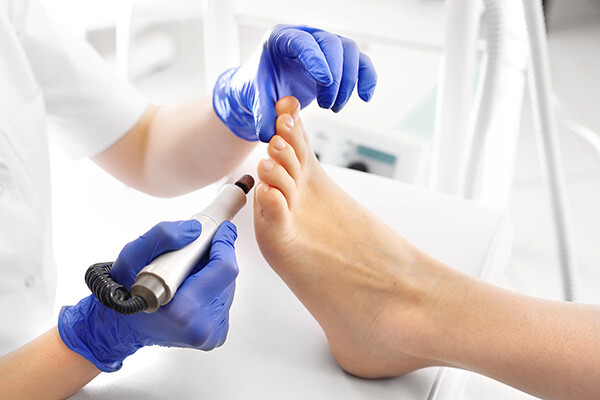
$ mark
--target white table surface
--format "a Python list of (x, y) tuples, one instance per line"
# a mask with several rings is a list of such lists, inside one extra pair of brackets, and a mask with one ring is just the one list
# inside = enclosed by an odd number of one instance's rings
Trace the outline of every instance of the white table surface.
[[(428, 368), (398, 378), (372, 381), (355, 378), (341, 371), (330, 354), (325, 337), (317, 323), (263, 259), (254, 238), (251, 202), (233, 220), (238, 227), (239, 237), (236, 248), (240, 269), (235, 300), (231, 310), (229, 337), (224, 346), (212, 352), (154, 347), (142, 349), (125, 361), (122, 371), (100, 376), (71, 398), (76, 399), (234, 399), (431, 399), (439, 368)], [(394, 181), (359, 172), (327, 167), (328, 172), (343, 188), (413, 243), (445, 262), (471, 275), (482, 276), (486, 270), (503, 268), (507, 251), (495, 254), (493, 249), (506, 240), (505, 220), (502, 214), (481, 208), (472, 203), (433, 193)], [(67, 275), (66, 280), (81, 278)], [(198, 210), (188, 210), (190, 215)]]

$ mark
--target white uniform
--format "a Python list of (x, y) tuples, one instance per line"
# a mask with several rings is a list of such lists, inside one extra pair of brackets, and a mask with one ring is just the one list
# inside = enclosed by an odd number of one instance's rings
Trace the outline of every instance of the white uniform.
[[(52, 23), (45, 10), (36, 0), (0, 0), (0, 355), (24, 343), (50, 327), (54, 297), (56, 276), (52, 253), (51, 226), (51, 200), (47, 132), (57, 136), (73, 157), (91, 156), (99, 153), (115, 142), (139, 120), (147, 106), (147, 101), (129, 85), (119, 81), (102, 60), (86, 43), (68, 35)], [(74, 246), (80, 237), (73, 235)]]

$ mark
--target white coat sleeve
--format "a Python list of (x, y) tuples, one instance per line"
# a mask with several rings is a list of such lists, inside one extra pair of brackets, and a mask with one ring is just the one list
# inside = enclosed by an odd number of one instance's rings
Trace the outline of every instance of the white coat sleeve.
[(87, 42), (74, 36), (53, 22), (44, 6), (37, 0), (13, 0), (19, 9), (16, 13), (15, 27), (44, 96), (48, 120), (49, 132), (56, 136), (73, 158), (90, 157), (100, 153), (116, 142), (138, 122), (148, 105), (148, 101), (128, 83), (120, 79)]

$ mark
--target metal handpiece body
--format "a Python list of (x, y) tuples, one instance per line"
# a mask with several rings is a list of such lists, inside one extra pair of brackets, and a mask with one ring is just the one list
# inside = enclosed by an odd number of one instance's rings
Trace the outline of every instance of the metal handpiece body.
[(201, 259), (206, 255), (211, 246), (213, 236), (222, 222), (232, 219), (245, 204), (247, 191), (236, 184), (226, 184), (211, 204), (201, 212), (192, 217), (202, 224), (201, 235), (192, 243), (178, 250), (162, 254), (156, 258), (139, 272), (130, 290), (132, 296), (141, 296), (148, 305), (145, 312), (150, 313), (155, 311), (161, 306), (166, 304), (171, 300), (182, 283), (198, 264)]

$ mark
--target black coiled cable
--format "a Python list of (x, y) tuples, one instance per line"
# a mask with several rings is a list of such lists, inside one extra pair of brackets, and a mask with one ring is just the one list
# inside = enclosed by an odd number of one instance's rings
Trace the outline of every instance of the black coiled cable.
[(135, 314), (145, 310), (148, 307), (146, 302), (141, 296), (131, 296), (129, 292), (124, 286), (113, 280), (110, 274), (113, 262), (106, 262), (91, 265), (86, 272), (85, 277), (85, 281), (87, 285), (96, 298), (105, 306), (121, 314)]

